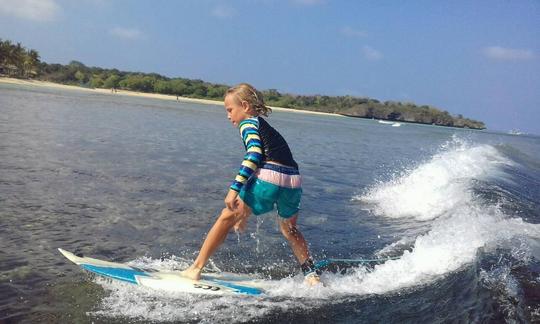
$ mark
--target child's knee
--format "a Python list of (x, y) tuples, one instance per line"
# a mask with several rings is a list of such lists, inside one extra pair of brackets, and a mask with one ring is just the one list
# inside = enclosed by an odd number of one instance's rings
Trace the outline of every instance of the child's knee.
[(233, 226), (236, 222), (238, 217), (236, 212), (232, 211), (227, 208), (224, 208), (221, 213), (221, 214), (217, 220), (227, 225)]
[(297, 236), (298, 232), (296, 225), (284, 222), (281, 222), (280, 225), (280, 229), (282, 234), (287, 238)]

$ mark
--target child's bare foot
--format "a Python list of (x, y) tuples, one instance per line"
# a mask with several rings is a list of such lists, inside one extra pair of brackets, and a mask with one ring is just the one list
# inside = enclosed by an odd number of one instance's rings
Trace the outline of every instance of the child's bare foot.
[(314, 272), (309, 274), (305, 277), (304, 283), (305, 282), (308, 286), (315, 286), (321, 284), (320, 277)]
[(183, 271), (181, 271), (181, 275), (184, 277), (194, 280), (199, 280), (201, 276), (201, 273), (202, 269), (198, 268), (193, 265)]

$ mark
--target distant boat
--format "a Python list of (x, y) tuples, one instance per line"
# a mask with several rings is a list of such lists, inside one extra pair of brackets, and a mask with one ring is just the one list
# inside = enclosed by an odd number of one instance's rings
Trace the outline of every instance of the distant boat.
[(516, 129), (513, 129), (509, 131), (508, 134), (513, 135), (522, 135), (526, 134)]
[(393, 127), (397, 127), (401, 126), (401, 123), (397, 122), (381, 120), (378, 120), (378, 123), (390, 125)]

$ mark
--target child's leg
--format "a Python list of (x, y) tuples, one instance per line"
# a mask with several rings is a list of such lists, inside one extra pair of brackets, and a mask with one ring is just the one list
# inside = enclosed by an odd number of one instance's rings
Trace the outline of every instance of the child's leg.
[(232, 211), (225, 207), (209, 232), (194, 263), (187, 269), (182, 272), (183, 276), (196, 280), (200, 279), (200, 276), (202, 269), (206, 264), (208, 260), (222, 243), (225, 239), (228, 233), (235, 224), (240, 221), (238, 210)]
[[(297, 219), (297, 215), (295, 215), (288, 219), (280, 219), (280, 228), (282, 233), (288, 241), (290, 246), (294, 253), (302, 268), (307, 264), (311, 263), (311, 267), (313, 263), (310, 257), (307, 243), (303, 236), (296, 226)], [(308, 285), (312, 286), (316, 285), (320, 283), (320, 279), (316, 270), (307, 276), (305, 280)]]
[(310, 258), (307, 243), (299, 230), (296, 225), (297, 219), (297, 215), (295, 215), (290, 218), (286, 219), (280, 218), (279, 224), (281, 232), (288, 241), (291, 248), (293, 252), (300, 264), (303, 264), (306, 260)]

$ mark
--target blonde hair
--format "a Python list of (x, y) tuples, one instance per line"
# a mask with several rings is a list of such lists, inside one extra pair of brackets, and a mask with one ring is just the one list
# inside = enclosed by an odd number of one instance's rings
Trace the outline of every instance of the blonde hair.
[(273, 110), (265, 105), (262, 93), (260, 92), (251, 85), (247, 83), (241, 83), (228, 89), (225, 94), (225, 98), (228, 94), (236, 95), (239, 101), (245, 101), (256, 111), (258, 115), (268, 116)]

